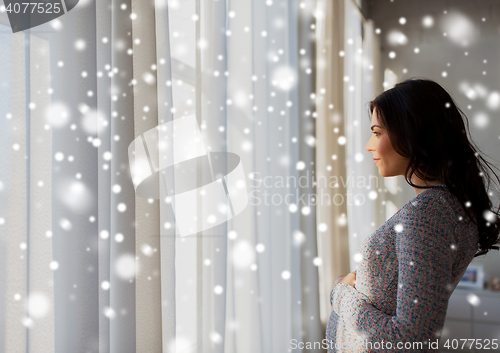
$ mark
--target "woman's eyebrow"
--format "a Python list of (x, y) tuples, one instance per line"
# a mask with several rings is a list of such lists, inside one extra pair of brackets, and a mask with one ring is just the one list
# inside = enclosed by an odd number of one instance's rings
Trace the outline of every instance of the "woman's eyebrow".
[(372, 125), (370, 129), (373, 130), (374, 126), (375, 127), (383, 128), (381, 126), (377, 125), (373, 125), (373, 127)]

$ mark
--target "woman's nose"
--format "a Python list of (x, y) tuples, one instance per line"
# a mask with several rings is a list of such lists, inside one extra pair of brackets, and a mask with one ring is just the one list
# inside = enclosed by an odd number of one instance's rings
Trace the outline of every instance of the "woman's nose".
[(365, 150), (369, 152), (372, 152), (374, 150), (373, 146), (371, 142), (372, 140), (372, 136), (368, 141), (365, 147)]

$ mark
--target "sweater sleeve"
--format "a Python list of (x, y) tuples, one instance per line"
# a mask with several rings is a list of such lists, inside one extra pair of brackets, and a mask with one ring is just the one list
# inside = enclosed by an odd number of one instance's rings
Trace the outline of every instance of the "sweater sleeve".
[[(331, 298), (333, 308), (345, 325), (351, 326), (355, 330), (368, 342), (390, 342), (394, 345), (400, 342), (423, 342), (423, 350), (429, 349), (427, 341), (435, 342), (444, 322), (449, 296), (449, 284), (452, 280), (453, 253), (450, 249), (453, 242), (452, 234), (442, 223), (451, 221), (445, 218), (444, 205), (440, 205), (439, 199), (422, 199), (416, 208), (409, 207), (401, 216), (395, 224), (395, 246), (398, 262), (398, 282), (396, 316), (390, 316), (372, 306), (367, 297), (345, 282), (335, 285)], [(404, 351), (423, 351), (422, 348)]]

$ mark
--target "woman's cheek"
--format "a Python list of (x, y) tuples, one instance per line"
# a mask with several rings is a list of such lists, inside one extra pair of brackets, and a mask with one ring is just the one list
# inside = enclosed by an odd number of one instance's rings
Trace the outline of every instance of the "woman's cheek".
[(380, 158), (381, 156), (387, 152), (387, 145), (386, 136), (383, 136), (379, 141), (377, 148), (377, 150)]

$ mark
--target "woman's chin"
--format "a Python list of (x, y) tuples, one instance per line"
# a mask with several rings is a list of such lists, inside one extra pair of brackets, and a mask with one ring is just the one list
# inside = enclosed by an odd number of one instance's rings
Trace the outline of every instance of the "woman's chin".
[(385, 177), (391, 176), (386, 174), (388, 173), (385, 173), (384, 169), (380, 167), (379, 168), (378, 167), (380, 176)]

